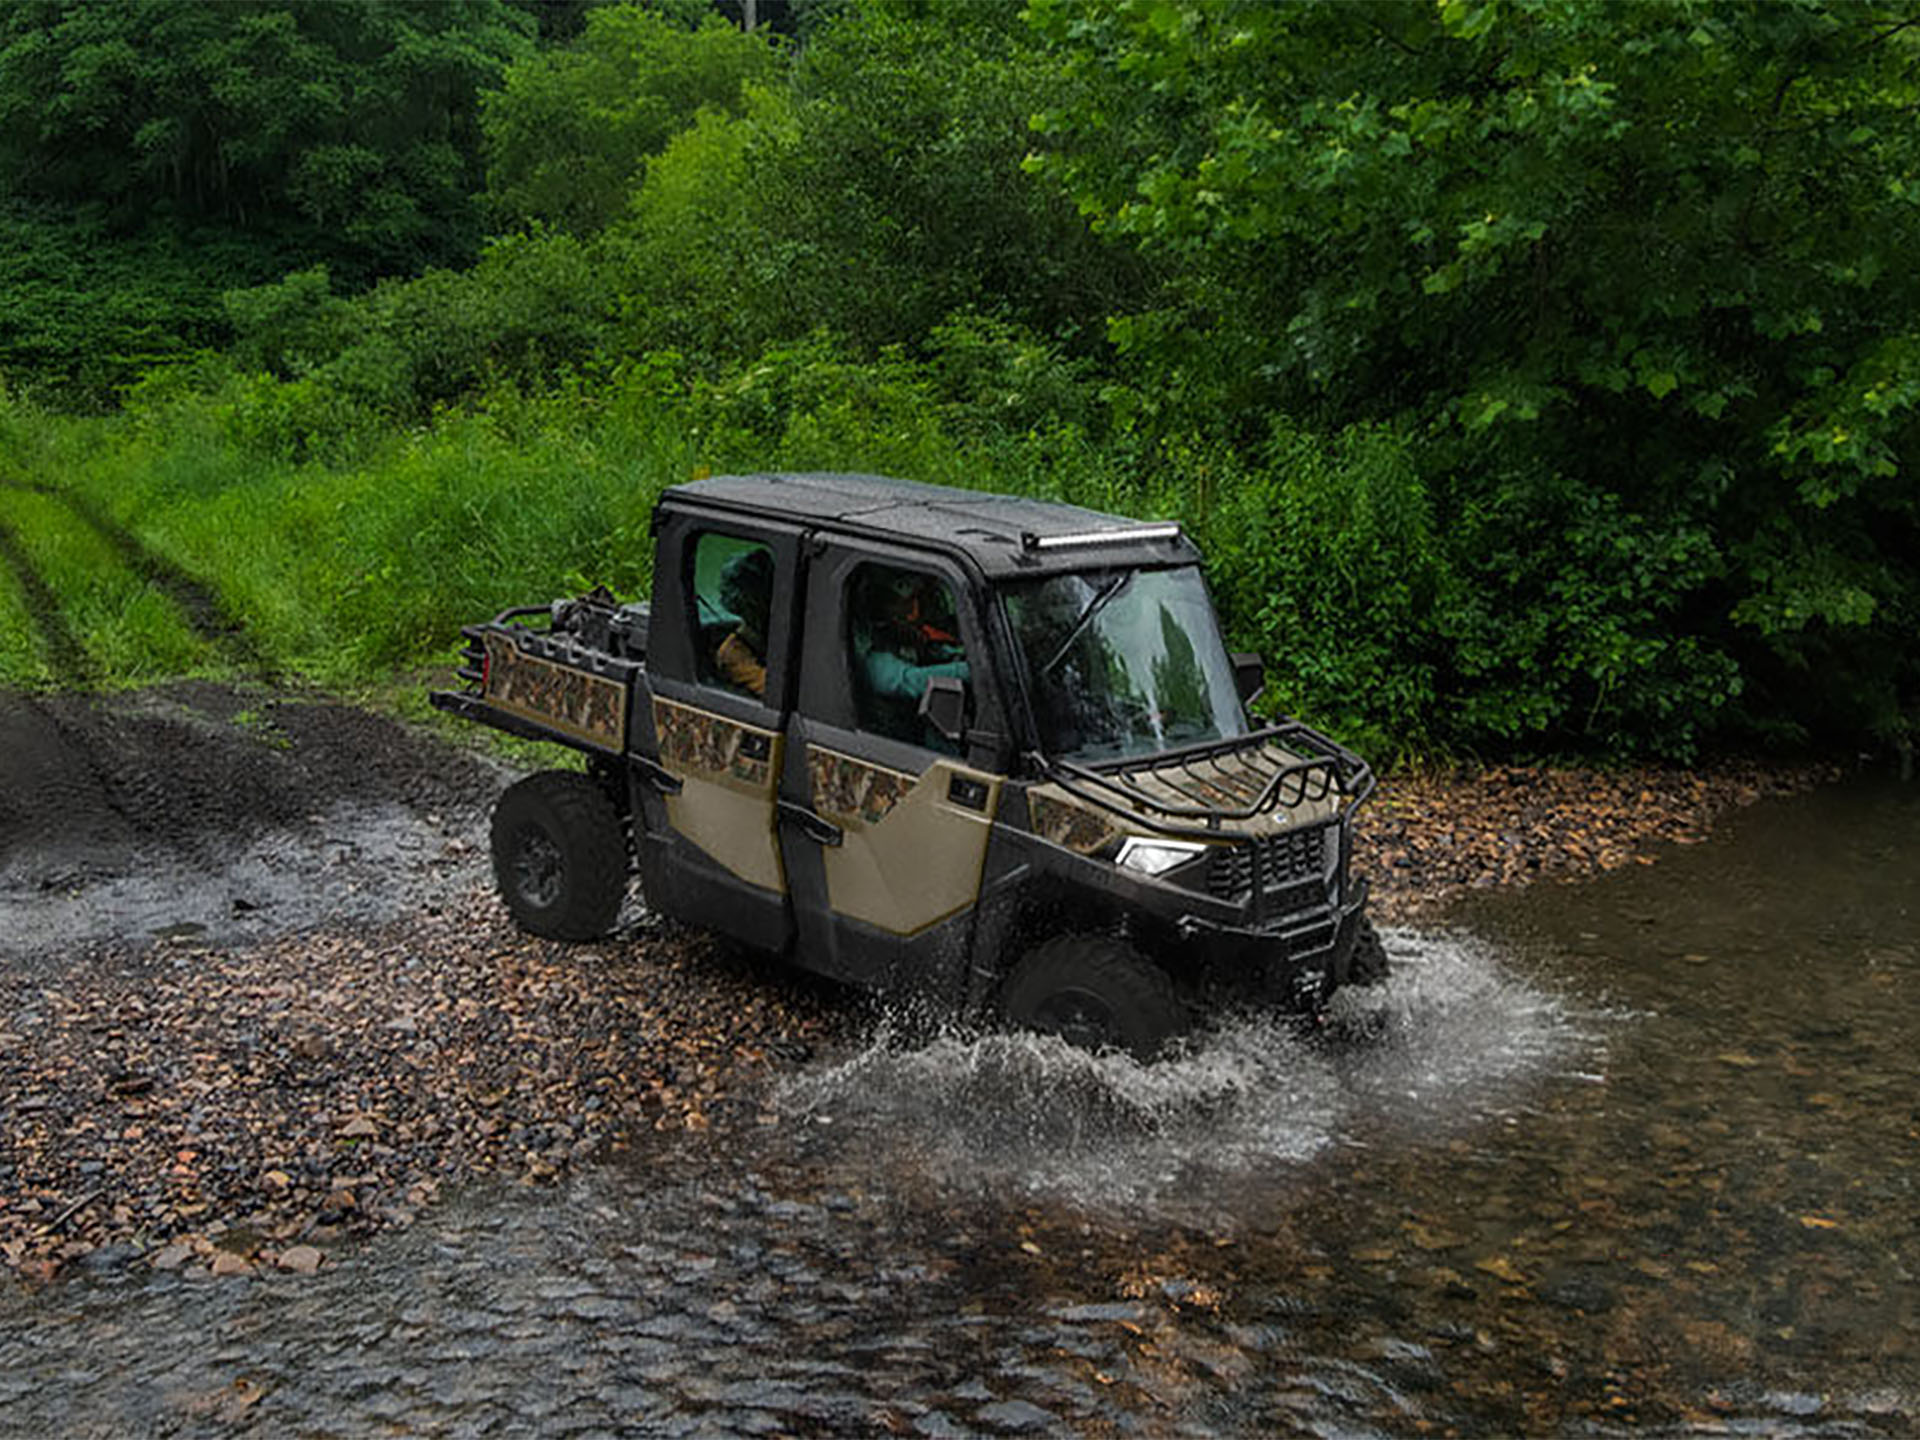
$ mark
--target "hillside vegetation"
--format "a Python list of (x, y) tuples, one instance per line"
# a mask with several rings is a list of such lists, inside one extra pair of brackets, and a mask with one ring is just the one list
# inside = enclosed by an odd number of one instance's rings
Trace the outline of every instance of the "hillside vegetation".
[(271, 673), (353, 685), (443, 657), (460, 622), (591, 582), (644, 591), (652, 497), (701, 469), (848, 468), (1027, 493), (1184, 522), (1201, 542), (1233, 643), (1268, 657), (1269, 699), (1382, 754), (1696, 755), (1701, 749), (1825, 743), (1907, 746), (1920, 715), (1920, 270), (1920, 13), (1909, 4), (1236, 3), (761, 0), (762, 30), (707, 5), (306, 0), (71, 5), (23, 1), (0, 12), (0, 684), (108, 684), (187, 673)]

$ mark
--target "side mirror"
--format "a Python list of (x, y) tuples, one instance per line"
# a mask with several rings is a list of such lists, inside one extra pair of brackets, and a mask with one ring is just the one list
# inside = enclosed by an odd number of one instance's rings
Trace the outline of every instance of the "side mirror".
[(966, 687), (962, 680), (954, 676), (936, 675), (928, 678), (918, 706), (919, 717), (945, 740), (956, 745), (962, 741), (965, 731)]
[(1264, 662), (1257, 653), (1235, 652), (1229, 656), (1238, 697), (1243, 705), (1251, 702), (1264, 688)]

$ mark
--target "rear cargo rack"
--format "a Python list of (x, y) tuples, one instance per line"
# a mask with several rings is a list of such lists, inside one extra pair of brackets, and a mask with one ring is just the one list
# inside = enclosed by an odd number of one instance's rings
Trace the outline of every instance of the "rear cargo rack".
[(432, 692), (430, 699), (435, 708), (527, 738), (556, 741), (590, 753), (619, 757), (629, 751), (628, 715), (634, 682), (643, 669), (649, 617), (645, 605), (618, 605), (610, 593), (598, 589), (583, 596), (546, 605), (509, 607), (484, 624), (464, 626), (457, 675), (463, 690)]
[[(1372, 794), (1376, 782), (1367, 764), (1326, 736), (1299, 722), (1288, 721), (1248, 735), (1096, 768), (1046, 756), (1034, 756), (1043, 774), (1080, 799), (1163, 832), (1180, 833), (1199, 820), (1207, 831), (1218, 831), (1225, 822), (1246, 820), (1277, 810), (1289, 811), (1337, 797), (1348, 810)], [(1174, 800), (1145, 788), (1145, 777), (1193, 803)]]

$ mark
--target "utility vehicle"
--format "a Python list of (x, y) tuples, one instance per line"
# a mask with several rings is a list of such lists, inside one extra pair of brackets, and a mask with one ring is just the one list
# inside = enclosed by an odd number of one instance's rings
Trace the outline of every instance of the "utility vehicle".
[(517, 923), (540, 936), (583, 941), (613, 927), (634, 870), (652, 911), (709, 928), (829, 977), (1151, 1059), (1202, 1008), (1236, 996), (1317, 1011), (1338, 986), (1382, 979), (1387, 959), (1365, 914), (1366, 884), (1350, 875), (1352, 813), (1374, 787), (1369, 766), (1330, 739), (1295, 721), (1256, 722), (1246, 705), (1264, 685), (1260, 658), (1226, 652), (1193, 545), (1175, 523), (1146, 524), (1074, 507), (859, 474), (756, 474), (708, 478), (665, 490), (654, 513), (651, 604), (620, 604), (604, 592), (503, 613), (465, 630), (464, 688), (431, 697), (440, 710), (584, 753), (585, 769), (540, 771), (509, 787), (495, 809), (490, 837), (499, 890)]

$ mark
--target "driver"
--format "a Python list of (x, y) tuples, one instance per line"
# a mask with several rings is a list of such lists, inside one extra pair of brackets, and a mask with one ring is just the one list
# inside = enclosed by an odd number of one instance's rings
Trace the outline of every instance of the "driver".
[(869, 714), (863, 718), (871, 728), (917, 745), (937, 744), (919, 720), (918, 705), (929, 679), (941, 675), (967, 680), (970, 674), (946, 587), (932, 577), (905, 571), (888, 571), (872, 579), (858, 607), (853, 646), (857, 672)]

